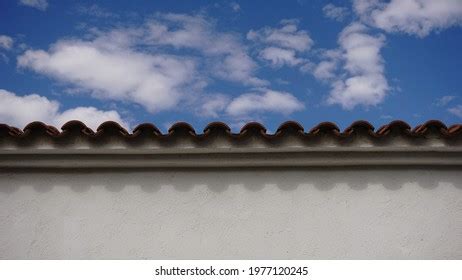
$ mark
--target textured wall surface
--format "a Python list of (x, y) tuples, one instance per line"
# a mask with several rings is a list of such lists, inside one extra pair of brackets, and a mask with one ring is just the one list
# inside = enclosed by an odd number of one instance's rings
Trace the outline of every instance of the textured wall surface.
[(430, 259), (462, 258), (462, 173), (458, 170), (392, 169), (362, 170), (328, 169), (286, 170), (172, 171), (69, 173), (35, 172), (0, 173), (0, 259), (77, 259), (208, 258), (212, 259), (223, 258), (284, 258), (361, 259), (380, 258), (405, 259), (409, 258)]

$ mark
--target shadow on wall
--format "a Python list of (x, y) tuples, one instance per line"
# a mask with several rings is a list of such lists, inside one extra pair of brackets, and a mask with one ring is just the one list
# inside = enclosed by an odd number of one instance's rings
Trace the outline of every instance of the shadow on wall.
[(325, 170), (312, 168), (300, 170), (289, 169), (285, 170), (270, 170), (266, 169), (242, 170), (229, 169), (223, 170), (147, 170), (135, 172), (128, 170), (86, 172), (29, 172), (0, 172), (0, 192), (11, 193), (22, 187), (31, 187), (38, 192), (42, 193), (51, 191), (54, 187), (68, 187), (79, 194), (94, 188), (104, 188), (111, 192), (118, 192), (127, 187), (137, 187), (147, 193), (155, 193), (161, 189), (170, 187), (180, 192), (186, 192), (191, 190), (196, 186), (205, 186), (213, 192), (220, 193), (234, 186), (242, 186), (251, 191), (255, 192), (269, 186), (275, 186), (284, 191), (291, 191), (303, 187), (311, 187), (321, 191), (328, 191), (338, 186), (346, 186), (354, 190), (363, 190), (372, 185), (379, 185), (390, 190), (397, 190), (404, 187), (408, 184), (416, 184), (425, 189), (432, 189), (449, 185), (461, 189), (462, 174), (459, 169), (448, 170), (428, 169), (364, 169), (342, 168)]

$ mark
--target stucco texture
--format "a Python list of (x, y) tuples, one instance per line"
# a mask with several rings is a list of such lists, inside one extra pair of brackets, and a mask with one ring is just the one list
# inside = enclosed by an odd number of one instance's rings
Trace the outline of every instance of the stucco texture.
[(96, 172), (1, 172), (0, 177), (0, 258), (7, 259), (215, 259), (457, 259), (462, 258), (462, 176), (460, 170), (442, 169), (358, 169), (326, 168), (321, 169), (287, 170), (179, 170)]

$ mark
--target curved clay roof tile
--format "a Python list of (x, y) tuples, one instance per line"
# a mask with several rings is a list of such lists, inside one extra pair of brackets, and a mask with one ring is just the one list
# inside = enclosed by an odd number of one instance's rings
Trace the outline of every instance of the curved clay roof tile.
[(53, 126), (46, 125), (45, 123), (36, 121), (37, 122), (32, 122), (25, 126), (23, 130), (25, 135), (38, 134), (36, 135), (45, 134), (49, 136), (56, 136), (60, 134), (59, 130)]
[(95, 134), (93, 130), (85, 125), (83, 122), (77, 120), (73, 120), (64, 124), (61, 128), (64, 134), (66, 132), (71, 132), (82, 133), (85, 135), (91, 136)]
[(168, 132), (170, 135), (182, 132), (187, 132), (185, 133), (189, 134), (193, 136), (196, 136), (196, 133), (194, 129), (189, 123), (183, 122), (178, 122), (174, 124), (168, 129)]
[(456, 125), (453, 125), (448, 128), (448, 133), (452, 136), (454, 136), (462, 134), (462, 125), (460, 124)]
[(150, 123), (143, 123), (136, 126), (133, 131), (133, 136), (144, 135), (162, 135), (161, 131), (154, 125)]
[(430, 120), (421, 125), (416, 126), (412, 132), (416, 134), (424, 134), (432, 130), (442, 133), (447, 132), (447, 128), (445, 124), (438, 120)]
[(393, 121), (388, 124), (381, 126), (376, 132), (378, 136), (387, 135), (389, 132), (394, 131), (406, 134), (409, 134), (411, 130), (411, 129), (410, 125), (403, 121), (399, 120), (394, 120), (396, 121)]
[(266, 135), (266, 128), (261, 124), (257, 122), (249, 122), (241, 128), (240, 133), (241, 135), (249, 133), (254, 133), (258, 134), (258, 133), (262, 135)]
[(222, 122), (211, 122), (205, 127), (203, 131), (205, 135), (207, 135), (212, 132), (215, 131), (222, 131), (228, 134), (232, 133), (231, 132), (231, 128), (226, 124)]
[(323, 122), (314, 127), (309, 131), (309, 134), (311, 134), (315, 135), (321, 133), (332, 133), (336, 135), (337, 135), (341, 132), (340, 131), (339, 127), (335, 124), (331, 122)]
[(291, 131), (302, 133), (304, 133), (304, 129), (302, 125), (297, 122), (293, 121), (287, 121), (285, 122), (279, 126), (275, 134)]
[(100, 135), (115, 134), (113, 135), (119, 134), (124, 136), (128, 136), (130, 135), (128, 131), (119, 124), (117, 122), (111, 121), (107, 121), (98, 126), (97, 130), (97, 134)]
[(374, 134), (374, 126), (368, 122), (363, 120), (359, 120), (354, 122), (348, 127), (345, 129), (343, 133), (348, 135), (353, 133), (356, 132), (363, 131), (367, 131), (370, 135)]
[(18, 137), (22, 135), (23, 133), (21, 130), (15, 127), (12, 127), (5, 124), (0, 124), (0, 136), (9, 136)]

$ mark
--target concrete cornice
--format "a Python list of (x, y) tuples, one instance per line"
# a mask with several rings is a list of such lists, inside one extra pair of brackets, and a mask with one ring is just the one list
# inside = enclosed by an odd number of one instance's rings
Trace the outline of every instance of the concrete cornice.
[(433, 146), (399, 147), (388, 146), (386, 147), (322, 147), (310, 148), (304, 147), (284, 148), (181, 148), (159, 149), (141, 149), (137, 148), (109, 149), (0, 149), (0, 169), (71, 169), (124, 168), (131, 169), (154, 168), (252, 168), (269, 167), (273, 168), (328, 167), (340, 167), (344, 166), (355, 167), (383, 166), (387, 167), (400, 166), (445, 166), (462, 167), (462, 147)]

